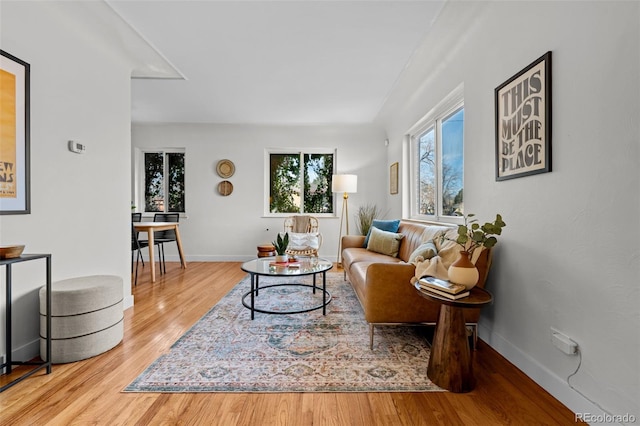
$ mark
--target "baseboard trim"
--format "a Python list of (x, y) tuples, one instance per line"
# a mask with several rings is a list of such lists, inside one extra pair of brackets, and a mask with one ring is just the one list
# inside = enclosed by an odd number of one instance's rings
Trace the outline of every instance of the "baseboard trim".
[[(256, 259), (256, 256), (244, 255), (192, 255), (190, 256), (186, 256), (186, 261), (189, 262), (245, 262), (251, 260)], [(170, 262), (179, 262), (180, 260), (179, 255), (165, 255), (165, 261)], [(144, 257), (145, 261), (147, 261), (147, 257)]]
[(566, 379), (558, 376), (500, 335), (485, 326), (480, 321), (479, 328), (479, 337), (486, 343), (513, 364), (525, 374), (568, 408), (575, 413), (591, 413), (595, 415), (602, 415), (607, 414), (603, 410), (571, 388), (566, 381)]
[(126, 295), (123, 300), (123, 310), (126, 310), (134, 306), (134, 296), (132, 295)]
[[(40, 341), (39, 336), (38, 338), (19, 347), (12, 350), (11, 355), (12, 360), (15, 361), (27, 362), (40, 355)], [(6, 359), (3, 355), (3, 363)]]

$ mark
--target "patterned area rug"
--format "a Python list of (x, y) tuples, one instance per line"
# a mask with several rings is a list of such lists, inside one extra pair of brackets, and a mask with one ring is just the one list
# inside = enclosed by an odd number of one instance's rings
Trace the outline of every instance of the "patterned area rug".
[[(338, 392), (441, 391), (426, 376), (429, 354), (425, 330), (420, 327), (376, 327), (373, 351), (369, 349), (368, 327), (361, 307), (350, 284), (343, 280), (342, 273), (327, 273), (327, 288), (333, 296), (325, 316), (318, 310), (295, 315), (256, 313), (254, 321), (250, 320), (250, 311), (242, 305), (241, 299), (250, 288), (250, 279), (246, 277), (174, 344), (168, 353), (160, 357), (126, 388), (124, 392)], [(295, 311), (318, 305), (322, 300), (322, 292), (299, 286), (280, 286), (260, 290), (255, 306), (262, 309)], [(308, 278), (260, 278), (260, 286), (285, 282), (312, 283)], [(321, 286), (320, 275), (317, 286)]]

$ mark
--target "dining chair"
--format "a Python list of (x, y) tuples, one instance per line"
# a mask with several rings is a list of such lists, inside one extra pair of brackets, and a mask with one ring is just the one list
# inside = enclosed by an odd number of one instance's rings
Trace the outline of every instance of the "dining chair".
[[(159, 244), (159, 257), (161, 253), (162, 260), (160, 261), (165, 273), (166, 273), (166, 267), (164, 249), (164, 243), (173, 242), (177, 243), (176, 234), (174, 230), (166, 230), (162, 231), (156, 231), (154, 234), (154, 241)], [(154, 222), (179, 222), (179, 213), (156, 213), (154, 216)]]
[(132, 221), (131, 228), (131, 239), (132, 247), (131, 245), (132, 257), (132, 274), (134, 271), (133, 265), (134, 259), (134, 252), (136, 257), (135, 260), (135, 273), (134, 286), (137, 286), (138, 268), (138, 263), (141, 259), (144, 267), (144, 262), (142, 256), (141, 248), (148, 247), (148, 242), (138, 240), (138, 236)]
[[(141, 222), (142, 217), (142, 213), (138, 212), (132, 212), (131, 215), (131, 221), (134, 222)], [(141, 261), (144, 268), (144, 259), (140, 258)], [(136, 233), (136, 237), (138, 237), (139, 233), (137, 231)], [(133, 271), (133, 258), (132, 260), (132, 273)], [(132, 249), (133, 251), (133, 238), (132, 240)], [(144, 246), (145, 247), (149, 246), (148, 245), (148, 244)], [(132, 256), (133, 256), (133, 252), (132, 251)]]
[[(138, 212), (131, 212), (132, 222), (142, 222), (142, 213)], [(139, 238), (139, 232), (136, 232), (136, 236), (142, 248), (148, 247), (148, 240), (142, 239)], [(158, 262), (161, 264), (160, 269), (162, 273), (162, 259), (160, 253), (160, 244), (154, 241), (154, 245), (158, 248)], [(144, 268), (144, 258), (140, 256), (140, 263), (141, 261)], [(133, 264), (132, 267), (133, 269)]]

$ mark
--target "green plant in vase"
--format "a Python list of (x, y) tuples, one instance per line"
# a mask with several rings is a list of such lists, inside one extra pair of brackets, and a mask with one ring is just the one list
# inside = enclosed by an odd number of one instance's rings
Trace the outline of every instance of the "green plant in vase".
[(277, 262), (284, 262), (288, 261), (288, 256), (286, 255), (286, 251), (289, 244), (289, 236), (287, 231), (283, 236), (279, 233), (277, 236), (276, 240), (272, 242), (272, 243), (275, 248), (277, 254), (276, 259)]
[(506, 225), (500, 214), (496, 214), (496, 219), (492, 222), (487, 222), (481, 226), (473, 214), (464, 215), (464, 224), (458, 225), (457, 236), (455, 239), (447, 237), (445, 233), (441, 234), (440, 239), (441, 244), (446, 240), (454, 242), (461, 246), (460, 257), (449, 267), (449, 280), (455, 283), (462, 284), (469, 289), (473, 287), (477, 283), (479, 276), (478, 272), (471, 260), (471, 256), (476, 249), (481, 248), (493, 248), (497, 243), (497, 236), (501, 235), (503, 229)]

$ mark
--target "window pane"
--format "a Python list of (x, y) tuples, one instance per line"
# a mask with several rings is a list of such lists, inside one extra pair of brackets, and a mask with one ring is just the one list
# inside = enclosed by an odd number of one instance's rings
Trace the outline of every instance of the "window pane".
[(425, 215), (435, 215), (436, 175), (435, 152), (435, 135), (434, 128), (431, 128), (420, 136), (418, 146), (419, 150), (418, 155), (419, 164), (418, 189), (417, 199), (418, 205), (418, 213)]
[(271, 213), (296, 213), (300, 212), (300, 201), (301, 197), (300, 190), (300, 158), (299, 154), (270, 154), (270, 195), (269, 204)]
[(304, 212), (309, 213), (331, 213), (333, 210), (333, 195), (330, 189), (331, 179), (333, 172), (333, 154), (305, 154), (304, 157)]
[(185, 166), (183, 153), (167, 153), (168, 170), (168, 174), (167, 178), (168, 182), (168, 186), (169, 212), (185, 212), (185, 201), (184, 178)]
[(464, 112), (463, 107), (445, 118), (442, 123), (442, 215), (451, 216), (464, 213), (463, 202), (463, 132)]
[(150, 212), (164, 212), (164, 200), (163, 189), (164, 185), (163, 174), (163, 153), (144, 153), (145, 172), (145, 211)]

